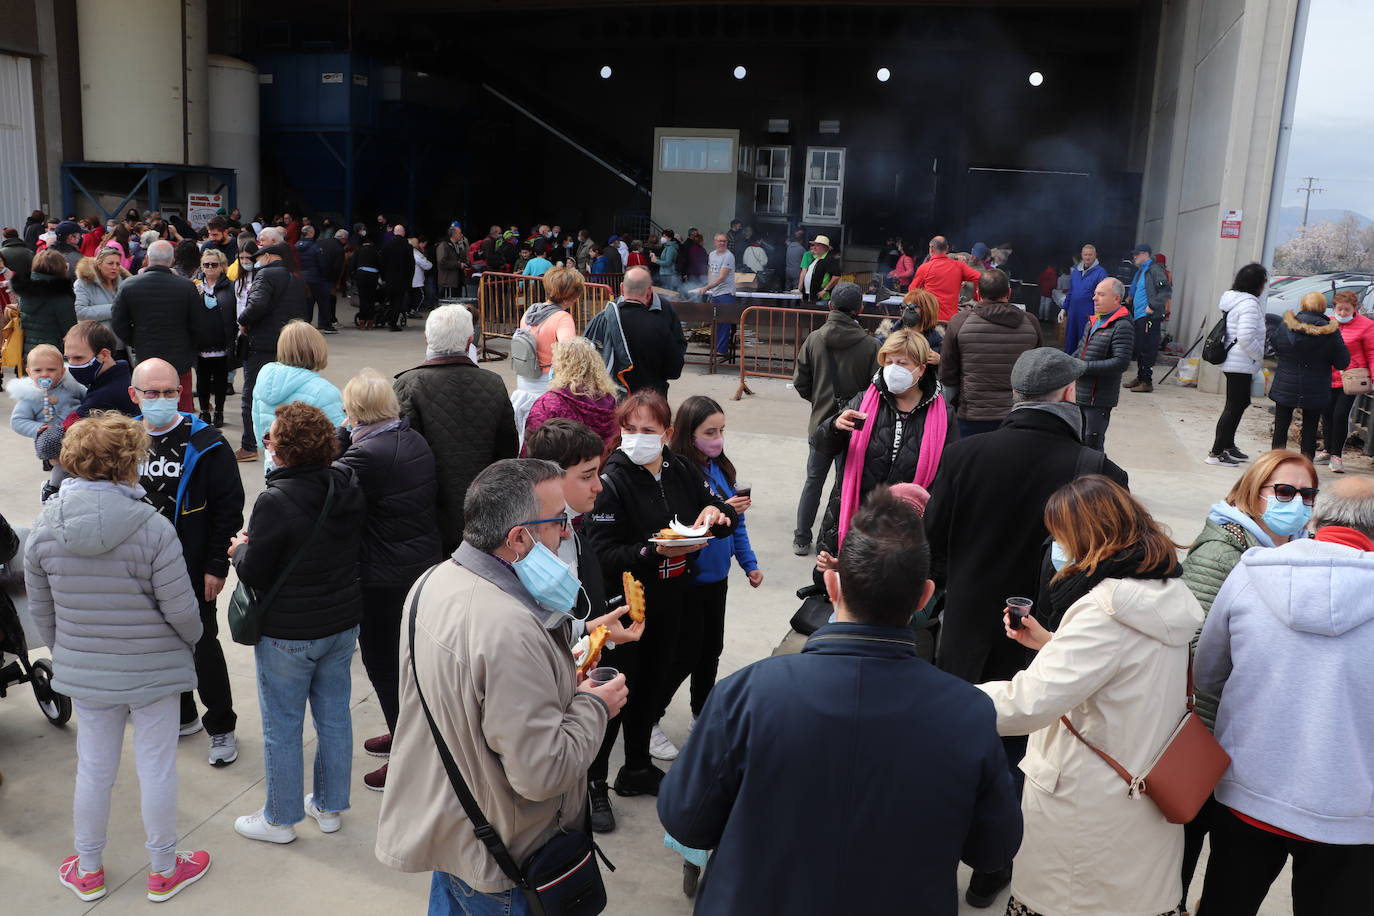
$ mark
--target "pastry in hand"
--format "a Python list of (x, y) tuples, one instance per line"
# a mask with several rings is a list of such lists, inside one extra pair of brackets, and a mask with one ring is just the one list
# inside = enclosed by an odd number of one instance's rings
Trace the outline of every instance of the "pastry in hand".
[(589, 634), (587, 649), (582, 661), (578, 666), (578, 672), (584, 674), (595, 668), (600, 659), (603, 647), (609, 632), (609, 628), (603, 625), (598, 627)]
[(628, 605), (630, 618), (636, 623), (643, 622), (645, 618), (645, 592), (643, 584), (634, 577), (629, 571), (622, 572), (622, 585), (625, 603)]

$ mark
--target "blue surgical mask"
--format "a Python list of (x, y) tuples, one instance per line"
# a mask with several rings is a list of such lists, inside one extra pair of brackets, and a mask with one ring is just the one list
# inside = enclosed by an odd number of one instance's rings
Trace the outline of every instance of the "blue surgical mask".
[(562, 613), (571, 617), (580, 587), (580, 582), (567, 565), (542, 543), (533, 539), (535, 546), (526, 556), (512, 563), (519, 580), (534, 599), (546, 610)]
[(1297, 536), (1305, 527), (1312, 515), (1312, 507), (1305, 505), (1300, 496), (1296, 495), (1287, 502), (1280, 501), (1276, 496), (1266, 496), (1266, 509), (1262, 517), (1264, 523), (1273, 533), (1287, 537)]
[(1052, 541), (1051, 545), (1050, 558), (1051, 563), (1056, 572), (1060, 571), (1066, 566), (1071, 564), (1072, 560), (1067, 554), (1062, 546), (1056, 541)]
[(153, 429), (161, 429), (171, 424), (178, 415), (178, 400), (174, 398), (150, 398), (140, 401), (140, 406), (143, 418), (149, 422)]
[(1353, 314), (1346, 316), (1342, 316), (1338, 314), (1335, 316), (1335, 320), (1339, 323), (1344, 324), (1349, 322), (1353, 320), (1355, 314), (1351, 313)]
[(101, 363), (98, 357), (93, 357), (88, 363), (77, 365), (67, 364), (67, 368), (75, 381), (88, 387), (94, 380), (101, 370)]

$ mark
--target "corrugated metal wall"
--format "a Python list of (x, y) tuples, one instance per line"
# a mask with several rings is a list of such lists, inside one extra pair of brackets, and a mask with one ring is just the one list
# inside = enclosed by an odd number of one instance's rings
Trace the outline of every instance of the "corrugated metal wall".
[(0, 53), (0, 225), (22, 228), (28, 214), (39, 207), (37, 148), (34, 114), (34, 102), (30, 59)]

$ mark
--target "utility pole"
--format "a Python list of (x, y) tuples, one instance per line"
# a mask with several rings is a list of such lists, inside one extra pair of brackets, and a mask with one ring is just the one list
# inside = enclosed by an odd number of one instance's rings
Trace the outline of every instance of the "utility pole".
[(1307, 182), (1306, 187), (1300, 187), (1295, 190), (1299, 193), (1303, 193), (1306, 195), (1302, 222), (1300, 228), (1300, 235), (1304, 234), (1308, 224), (1308, 220), (1311, 197), (1313, 193), (1323, 193), (1325, 189), (1314, 187), (1314, 183), (1319, 179), (1312, 177), (1299, 179)]

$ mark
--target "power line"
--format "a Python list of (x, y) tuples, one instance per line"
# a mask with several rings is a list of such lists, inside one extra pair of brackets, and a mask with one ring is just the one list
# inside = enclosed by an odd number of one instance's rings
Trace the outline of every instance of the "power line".
[(1306, 195), (1305, 199), (1303, 216), (1300, 228), (1300, 233), (1304, 235), (1307, 226), (1310, 207), (1311, 197), (1314, 193), (1323, 193), (1325, 189), (1314, 187), (1315, 182), (1319, 179), (1312, 177), (1307, 177), (1300, 179), (1307, 183), (1305, 187), (1300, 187), (1295, 190)]

